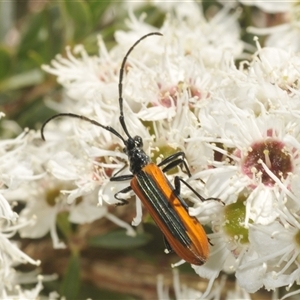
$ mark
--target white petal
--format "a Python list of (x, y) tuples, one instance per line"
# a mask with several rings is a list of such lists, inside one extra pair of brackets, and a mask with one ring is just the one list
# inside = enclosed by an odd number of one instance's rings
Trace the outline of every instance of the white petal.
[(107, 207), (105, 206), (96, 206), (96, 203), (89, 203), (91, 202), (86, 199), (82, 199), (84, 200), (77, 205), (76, 205), (71, 209), (69, 217), (70, 222), (76, 223), (79, 224), (89, 223), (101, 218), (105, 216), (107, 212)]

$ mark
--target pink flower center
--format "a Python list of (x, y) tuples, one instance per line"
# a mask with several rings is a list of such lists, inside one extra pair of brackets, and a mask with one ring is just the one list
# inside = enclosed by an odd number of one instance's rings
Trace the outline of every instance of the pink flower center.
[(172, 99), (174, 102), (175, 107), (177, 103), (178, 91), (179, 93), (178, 88), (177, 86), (172, 86), (174, 87), (171, 87), (167, 90), (161, 90), (160, 95), (159, 101), (160, 105), (165, 107), (170, 108), (172, 105)]
[(272, 186), (275, 182), (269, 175), (266, 171), (261, 162), (262, 161), (275, 176), (280, 179), (282, 178), (284, 179), (287, 177), (288, 173), (292, 171), (292, 163), (290, 154), (285, 150), (284, 143), (280, 141), (273, 139), (268, 139), (263, 141), (257, 142), (251, 145), (252, 150), (248, 152), (244, 159), (242, 163), (242, 168), (243, 172), (251, 178), (256, 174), (260, 176), (262, 181), (265, 185)]

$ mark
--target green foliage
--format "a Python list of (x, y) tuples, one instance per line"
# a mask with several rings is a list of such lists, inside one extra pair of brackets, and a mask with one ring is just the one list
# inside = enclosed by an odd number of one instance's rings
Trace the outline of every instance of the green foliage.
[[(8, 119), (15, 119), (23, 127), (34, 127), (45, 119), (45, 113), (50, 114), (50, 110), (45, 108), (43, 99), (50, 91), (59, 87), (51, 76), (47, 76), (41, 69), (41, 64), (49, 64), (56, 54), (60, 53), (64, 55), (66, 46), (73, 46), (77, 44), (83, 44), (91, 54), (97, 53), (97, 35), (101, 34), (107, 41), (113, 41), (113, 35), (116, 29), (123, 27), (124, 19), (127, 15), (125, 10), (119, 9), (113, 20), (104, 17), (112, 5), (109, 1), (94, 1), (80, 0), (78, 1), (49, 1), (40, 6), (39, 12), (23, 5), (23, 10), (16, 23), (16, 29), (18, 33), (18, 40), (9, 44), (0, 41), (0, 98), (1, 110), (6, 113)], [(33, 115), (37, 111), (41, 112)]]
[(62, 233), (65, 238), (69, 238), (71, 236), (72, 232), (71, 223), (70, 224), (68, 217), (69, 219), (69, 213), (67, 212), (63, 212), (59, 214), (58, 213), (56, 220), (56, 224), (57, 222), (58, 227)]
[(125, 295), (120, 293), (108, 290), (101, 289), (97, 289), (90, 285), (89, 286), (85, 285), (84, 285), (80, 291), (80, 292), (77, 299), (97, 299), (114, 300), (118, 299), (119, 300), (133, 300), (138, 299), (134, 297), (129, 295)]
[(61, 285), (60, 290), (60, 295), (65, 297), (67, 299), (77, 299), (80, 288), (80, 257), (78, 253), (74, 252), (73, 252), (69, 260), (68, 266)]
[(10, 71), (10, 70), (12, 63), (12, 59), (9, 50), (3, 46), (0, 46), (0, 66), (1, 64), (0, 73), (0, 80), (1, 80), (6, 77), (6, 73), (7, 75)]
[[(78, 40), (83, 38), (86, 34), (92, 28), (91, 15), (88, 5), (83, 1), (69, 2), (71, 1), (66, 1), (62, 2), (61, 1), (62, 11), (64, 14), (64, 18), (63, 18), (66, 30), (66, 40)], [(75, 25), (80, 24), (80, 27)]]
[(92, 237), (89, 241), (89, 245), (91, 246), (104, 248), (109, 249), (130, 249), (140, 247), (145, 245), (150, 241), (151, 237), (150, 235), (144, 233), (142, 234), (137, 234), (136, 236), (132, 237), (133, 236), (128, 236), (124, 230), (115, 230), (117, 231), (110, 232), (104, 235)]
[(233, 239), (238, 238), (241, 243), (244, 244), (249, 242), (248, 237), (248, 230), (244, 225), (246, 213), (246, 210), (244, 202), (246, 200), (244, 196), (240, 196), (237, 202), (235, 203), (230, 204), (225, 207), (225, 217), (224, 226), (223, 226), (226, 233)]

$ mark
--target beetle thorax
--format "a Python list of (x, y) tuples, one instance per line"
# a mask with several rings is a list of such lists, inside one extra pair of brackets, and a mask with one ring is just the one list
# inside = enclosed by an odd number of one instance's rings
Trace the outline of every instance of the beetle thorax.
[(149, 163), (150, 163), (150, 159), (148, 155), (144, 152), (143, 147), (143, 141), (141, 137), (140, 136), (136, 136), (133, 138), (130, 137), (125, 143), (125, 146), (124, 151), (128, 156), (130, 167), (130, 171), (134, 174), (135, 174), (140, 171), (143, 167)]

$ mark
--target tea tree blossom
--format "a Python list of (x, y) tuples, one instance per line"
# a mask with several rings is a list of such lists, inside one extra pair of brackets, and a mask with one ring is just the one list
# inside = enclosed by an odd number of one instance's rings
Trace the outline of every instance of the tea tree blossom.
[[(250, 295), (245, 290), (241, 288), (237, 285), (233, 289), (229, 289), (226, 285), (226, 278), (224, 275), (220, 280), (214, 287), (212, 291), (207, 295), (206, 294), (205, 299), (214, 299), (216, 300), (221, 298), (228, 299), (251, 299)], [(204, 296), (204, 294), (197, 290), (188, 287), (180, 282), (180, 274), (175, 268), (173, 271), (173, 287), (175, 295), (175, 299), (202, 299)], [(169, 295), (169, 290), (164, 285), (164, 279), (162, 275), (159, 275), (157, 279), (157, 283), (158, 299), (171, 299)]]
[(20, 287), (20, 275), (15, 269), (16, 266), (29, 263), (36, 266), (41, 262), (31, 258), (20, 249), (18, 243), (11, 240), (17, 231), (32, 224), (33, 220), (28, 219), (23, 221), (18, 220), (18, 214), (13, 209), (14, 201), (18, 200), (17, 196), (17, 191), (22, 185), (40, 178), (42, 175), (35, 172), (34, 167), (34, 157), (26, 151), (29, 140), (29, 132), (26, 130), (14, 139), (5, 139), (0, 142), (0, 220), (0, 277), (1, 281), (0, 288), (0, 297), (4, 299), (15, 299), (16, 297), (20, 299), (30, 297), (35, 298), (42, 289), (41, 280), (34, 279), (34, 282), (38, 281), (35, 289), (31, 290), (25, 290)]
[[(26, 289), (22, 289), (20, 285), (15, 285), (13, 288), (6, 291), (3, 290), (3, 292), (1, 296), (4, 299), (30, 299), (37, 299), (40, 295), (41, 290), (42, 292), (43, 287), (42, 282), (43, 278), (42, 276), (38, 276), (37, 281), (38, 281), (35, 287), (34, 288), (25, 290)], [(12, 280), (13, 283), (13, 278), (8, 278), (11, 280)]]
[[(230, 55), (216, 61), (214, 67), (201, 53), (192, 51), (186, 56), (185, 39), (180, 47), (174, 47), (174, 40), (178, 43), (178, 39), (170, 39), (172, 22), (168, 19), (163, 30), (166, 53), (161, 55), (160, 44), (144, 57), (139, 54), (142, 49), (137, 48), (129, 59), (130, 66), (124, 84), (124, 97), (130, 105), (125, 104), (125, 113), (129, 131), (139, 134), (146, 140), (146, 150), (157, 161), (166, 156), (166, 149), (180, 149), (187, 152), (187, 160), (192, 162), (193, 175), (190, 181), (197, 190), (207, 197), (219, 198), (225, 203), (225, 207), (218, 202), (214, 208), (206, 203), (201, 203), (183, 186), (182, 193), (184, 197), (189, 196), (195, 206), (190, 212), (209, 225), (215, 233), (209, 234), (212, 241), (211, 255), (207, 263), (194, 269), (197, 273), (210, 280), (209, 288), (221, 270), (235, 272), (239, 286), (252, 293), (263, 287), (270, 289), (288, 285), (298, 279), (297, 267), (297, 218), (289, 219), (299, 208), (298, 200), (290, 186), (297, 177), (299, 149), (295, 98), (297, 94), (288, 91), (295, 88), (293, 79), (282, 82), (283, 74), (294, 74), (277, 68), (277, 64), (264, 63), (272, 56), (262, 48), (249, 67), (237, 69), (231, 64), (226, 63)], [(97, 185), (92, 184), (83, 193), (79, 191), (88, 177), (91, 184), (97, 178), (101, 186), (100, 203), (106, 200), (110, 202), (117, 189), (108, 180), (114, 170), (122, 166), (123, 155), (118, 149), (123, 146), (110, 133), (97, 128), (91, 129), (90, 125), (72, 121), (74, 125), (69, 134), (76, 146), (70, 153), (67, 148), (55, 155), (48, 163), (48, 170), (61, 181), (64, 177), (78, 187), (70, 193), (80, 196), (94, 190)], [(81, 59), (75, 58), (68, 49), (69, 61), (59, 58), (46, 70), (59, 76), (59, 80), (66, 88), (67, 101), (71, 100), (75, 94), (84, 95), (86, 105), (82, 108), (75, 103), (73, 112), (83, 114), (119, 129), (118, 120), (112, 116), (118, 112), (118, 104), (113, 94), (108, 96), (107, 89), (116, 85), (118, 78), (114, 72), (108, 77), (94, 77), (95, 92), (84, 93), (86, 86), (92, 87), (88, 78), (84, 78), (85, 84), (76, 74), (84, 74), (84, 69), (92, 65), (86, 53), (81, 49)], [(98, 59), (99, 73), (106, 69), (116, 70), (116, 66), (104, 50), (105, 64), (102, 58)], [(278, 102), (280, 94), (286, 98), (284, 115), (280, 114)], [(199, 148), (198, 144), (202, 144), (199, 151), (207, 154), (203, 159), (195, 157), (193, 150)], [(142, 126), (142, 121), (147, 121), (149, 133)], [(88, 174), (96, 170), (100, 171), (97, 177)], [(114, 192), (105, 191), (105, 185), (111, 186)], [(189, 44), (198, 37), (191, 33)], [(298, 62), (298, 57), (294, 56), (293, 68)], [(107, 155), (111, 157), (111, 163), (103, 159)], [(98, 89), (97, 98), (91, 97)], [(248, 91), (253, 91), (252, 97), (248, 97)], [(102, 91), (101, 85), (109, 87)], [(139, 22), (134, 19), (131, 26)], [(185, 28), (190, 25), (182, 21)], [(176, 38), (182, 33), (176, 31)], [(100, 68), (103, 63), (106, 67)]]
[[(52, 239), (54, 248), (64, 248), (66, 244), (58, 238), (57, 229), (57, 218), (59, 214), (68, 213), (70, 222), (81, 224), (93, 222), (95, 220), (105, 217), (116, 223), (127, 230), (129, 234), (134, 235), (134, 231), (128, 224), (109, 213), (106, 206), (97, 207), (97, 200), (95, 196), (100, 185), (108, 181), (107, 176), (103, 170), (97, 166), (96, 162), (92, 165), (93, 159), (87, 159), (87, 153), (83, 152), (75, 140), (56, 135), (54, 140), (51, 139), (52, 134), (50, 129), (49, 134), (49, 143), (43, 143), (35, 150), (39, 157), (43, 157), (46, 160), (39, 162), (48, 170), (48, 174), (26, 186), (26, 190), (20, 197), (26, 204), (26, 208), (21, 211), (20, 216), (20, 220), (24, 220), (33, 219), (35, 222), (29, 226), (20, 229), (19, 231), (22, 237), (37, 238), (43, 237), (49, 232)], [(73, 153), (68, 152), (64, 149), (74, 149)], [(48, 155), (41, 155), (47, 151)]]

